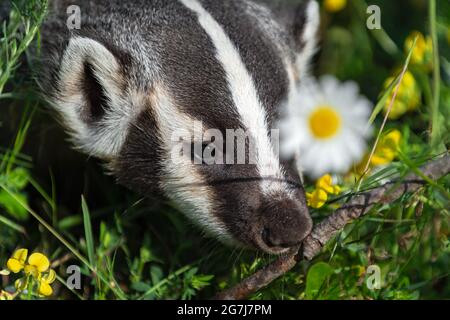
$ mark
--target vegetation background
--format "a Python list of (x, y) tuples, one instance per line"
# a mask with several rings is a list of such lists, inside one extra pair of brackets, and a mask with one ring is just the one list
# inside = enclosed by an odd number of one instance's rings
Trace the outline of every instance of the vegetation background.
[[(227, 248), (214, 240), (206, 238), (167, 200), (153, 198), (143, 199), (116, 184), (113, 178), (104, 174), (101, 163), (71, 150), (66, 136), (36, 92), (35, 80), (27, 72), (33, 54), (27, 48), (39, 46), (39, 26), (45, 18), (45, 0), (25, 0), (16, 2), (8, 20), (0, 23), (0, 270), (6, 268), (7, 260), (17, 248), (24, 248), (45, 253), (58, 276), (51, 299), (190, 299), (210, 298), (217, 290), (233, 285), (274, 258), (259, 253)], [(304, 261), (266, 289), (253, 295), (253, 299), (413, 299), (450, 298), (449, 177), (436, 182), (432, 181), (418, 193), (406, 196), (391, 205), (381, 207), (344, 230), (319, 257), (310, 262)], [(366, 2), (362, 0), (347, 0), (343, 8), (334, 13), (326, 9), (322, 0), (321, 50), (315, 61), (315, 75), (332, 74), (342, 80), (355, 79), (364, 94), (375, 103), (383, 96), (385, 81), (405, 63), (404, 40), (414, 29), (439, 40), (439, 52), (431, 58), (438, 67), (438, 73), (411, 67), (422, 96), (418, 109), (388, 123), (387, 129), (395, 128), (403, 132), (398, 158), (365, 182), (375, 184), (395, 173), (404, 174), (448, 149), (448, 134), (450, 110), (450, 0), (432, 0), (368, 1), (381, 7), (383, 30), (371, 31), (366, 28)], [(69, 290), (64, 282), (68, 265), (79, 265), (83, 275), (82, 290)], [(381, 290), (369, 290), (365, 284), (367, 266), (373, 264), (380, 266), (383, 280)], [(0, 291), (15, 293), (14, 282), (18, 276), (4, 272), (0, 279)], [(311, 212), (316, 222), (328, 215), (340, 201)], [(39, 295), (21, 293), (14, 299), (40, 299)], [(430, 143), (430, 126), (441, 133)], [(374, 122), (378, 129), (383, 118), (381, 112)]]

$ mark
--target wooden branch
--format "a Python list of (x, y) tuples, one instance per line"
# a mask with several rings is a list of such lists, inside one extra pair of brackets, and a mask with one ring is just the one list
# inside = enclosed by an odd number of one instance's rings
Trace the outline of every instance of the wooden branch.
[[(214, 299), (221, 300), (238, 300), (247, 298), (249, 295), (265, 287), (278, 278), (293, 268), (301, 258), (305, 258), (309, 260), (313, 259), (331, 239), (349, 223), (365, 215), (375, 204), (385, 204), (390, 203), (398, 199), (407, 192), (414, 192), (421, 188), (426, 182), (421, 178), (414, 174), (410, 174), (405, 180), (398, 182), (392, 181), (369, 191), (355, 196), (346, 204), (337, 210), (329, 217), (315, 226), (312, 232), (303, 242), (303, 252), (299, 253), (299, 247), (292, 250), (240, 282), (236, 286), (218, 293)], [(450, 173), (450, 155), (446, 154), (421, 168), (422, 173), (430, 179), (435, 180), (445, 176)]]

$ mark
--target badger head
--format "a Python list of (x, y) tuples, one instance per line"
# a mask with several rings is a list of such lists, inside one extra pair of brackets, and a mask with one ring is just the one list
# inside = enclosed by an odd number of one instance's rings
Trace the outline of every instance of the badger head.
[[(144, 195), (161, 191), (207, 232), (223, 241), (255, 248), (271, 253), (280, 253), (301, 243), (311, 230), (312, 224), (305, 201), (304, 193), (298, 176), (288, 174), (278, 159), (276, 120), (282, 106), (288, 103), (297, 83), (305, 77), (308, 62), (314, 51), (318, 19), (318, 4), (314, 1), (306, 1), (298, 8), (285, 15), (282, 10), (271, 11), (263, 5), (248, 1), (174, 0), (150, 3), (143, 7), (120, 9), (121, 1), (109, 1), (102, 10), (84, 7), (82, 29), (70, 32), (61, 44), (49, 46), (50, 62), (47, 66), (51, 81), (44, 85), (50, 101), (72, 138), (74, 145), (86, 153), (105, 161), (120, 183)], [(244, 161), (238, 159), (239, 151), (244, 154)], [(213, 160), (204, 159), (207, 153)]]

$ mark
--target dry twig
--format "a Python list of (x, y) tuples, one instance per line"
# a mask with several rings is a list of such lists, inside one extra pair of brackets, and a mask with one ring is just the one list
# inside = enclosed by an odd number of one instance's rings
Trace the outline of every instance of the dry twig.
[[(400, 182), (393, 181), (373, 189), (368, 192), (359, 194), (355, 196), (346, 204), (337, 210), (326, 219), (315, 226), (311, 234), (307, 237), (303, 243), (303, 252), (299, 254), (299, 248), (294, 249), (274, 261), (252, 275), (243, 280), (235, 286), (219, 293), (215, 297), (215, 299), (222, 300), (234, 300), (245, 299), (251, 294), (263, 288), (293, 268), (301, 258), (305, 258), (309, 260), (313, 259), (331, 239), (349, 223), (365, 215), (377, 204), (385, 204), (390, 203), (398, 199), (406, 193), (416, 191), (426, 183), (422, 178), (412, 173)], [(435, 160), (422, 167), (421, 172), (430, 179), (436, 180), (449, 174), (450, 170), (450, 154), (446, 155)]]

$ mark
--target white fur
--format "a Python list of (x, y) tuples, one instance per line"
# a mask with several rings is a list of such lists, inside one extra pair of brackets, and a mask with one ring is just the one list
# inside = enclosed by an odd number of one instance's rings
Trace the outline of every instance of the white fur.
[(303, 79), (308, 76), (309, 68), (309, 63), (312, 56), (316, 53), (317, 49), (317, 34), (320, 22), (319, 6), (316, 1), (310, 1), (306, 9), (306, 19), (305, 26), (303, 32), (301, 36), (304, 43), (305, 44), (303, 50), (297, 54), (296, 61), (297, 73), (299, 79)]
[(260, 30), (266, 34), (274, 43), (282, 60), (288, 76), (289, 86), (289, 94), (286, 103), (292, 99), (295, 94), (296, 86), (295, 76), (296, 74), (296, 69), (292, 61), (292, 51), (286, 40), (287, 39), (286, 35), (288, 32), (285, 28), (278, 23), (269, 9), (260, 4), (252, 2), (247, 2), (246, 11), (249, 15), (257, 24)]
[(269, 38), (272, 40), (276, 47), (282, 57), (287, 57), (291, 54), (289, 46), (287, 42), (286, 32), (285, 27), (280, 25), (276, 20), (271, 11), (266, 7), (258, 3), (250, 2), (246, 2), (246, 12), (253, 21), (257, 24), (259, 29)]
[[(295, 60), (294, 64), (288, 62), (287, 70), (289, 82), (289, 96), (282, 110), (284, 114), (278, 125), (280, 127), (285, 127), (288, 119), (287, 117), (289, 108), (299, 108), (298, 101), (298, 85), (299, 81), (308, 81), (311, 57), (312, 58), (317, 50), (317, 34), (320, 22), (319, 10), (319, 6), (317, 2), (311, 0), (306, 9), (306, 20), (304, 29), (300, 40), (304, 42), (304, 46), (301, 52), (297, 52), (295, 56)], [(296, 167), (302, 181), (303, 183), (303, 170), (298, 153), (295, 153), (295, 159)], [(281, 154), (285, 153), (282, 142)]]
[[(120, 73), (120, 67), (114, 56), (101, 44), (89, 38), (74, 37), (69, 42), (62, 59), (58, 85), (59, 91), (58, 96), (53, 103), (58, 111), (62, 114), (64, 122), (68, 127), (77, 146), (90, 155), (106, 159), (113, 157), (118, 154), (125, 140), (130, 122), (138, 112), (137, 107), (141, 105), (140, 96), (132, 92), (122, 92), (121, 87), (122, 79)], [(86, 62), (90, 63), (99, 82), (103, 86), (106, 95), (109, 100), (109, 109), (99, 123), (90, 127), (81, 117), (82, 108), (87, 104), (81, 90), (84, 64)]]
[[(62, 59), (59, 85), (60, 93), (53, 103), (62, 116), (71, 133), (76, 145), (89, 154), (105, 159), (112, 158), (118, 154), (124, 142), (128, 132), (130, 123), (139, 114), (150, 98), (158, 124), (159, 133), (164, 149), (163, 161), (164, 165), (161, 187), (191, 218), (209, 232), (225, 242), (232, 242), (231, 236), (227, 232), (223, 223), (213, 215), (214, 193), (198, 173), (190, 158), (186, 157), (182, 163), (175, 163), (171, 157), (171, 152), (175, 143), (171, 141), (173, 132), (183, 130), (191, 135), (194, 128), (194, 120), (177, 109), (166, 89), (161, 85), (155, 84), (150, 94), (133, 90), (133, 92), (121, 92), (121, 84), (120, 67), (114, 56), (100, 43), (88, 38), (75, 37), (71, 39)], [(85, 103), (82, 91), (81, 92), (84, 62), (90, 63), (98, 80), (103, 87), (109, 100), (109, 109), (104, 117), (91, 127), (83, 121), (80, 115)], [(149, 130), (152, 128), (140, 128), (140, 130)]]
[[(267, 116), (260, 100), (253, 80), (236, 48), (221, 26), (201, 5), (197, 0), (180, 0), (185, 6), (197, 14), (199, 23), (211, 39), (216, 49), (216, 57), (226, 72), (229, 89), (232, 94), (233, 100), (246, 130), (249, 130), (255, 142), (257, 166), (261, 176), (282, 179), (283, 175), (280, 168), (278, 156), (275, 154), (268, 135), (269, 130), (266, 119)], [(271, 180), (264, 180), (261, 182), (263, 192), (268, 193), (277, 192), (283, 189), (282, 184)]]
[(194, 125), (195, 120), (186, 114), (179, 111), (165, 86), (159, 84), (154, 86), (153, 92), (150, 96), (152, 106), (157, 120), (160, 137), (162, 139), (161, 144), (164, 149), (163, 161), (164, 165), (161, 187), (166, 192), (167, 196), (176, 202), (190, 218), (201, 226), (209, 233), (217, 237), (222, 241), (231, 243), (233, 240), (227, 231), (225, 226), (213, 213), (214, 209), (212, 204), (216, 203), (214, 191), (205, 182), (201, 175), (197, 173), (196, 166), (189, 157), (185, 157), (183, 161), (173, 162), (172, 153), (175, 143), (172, 139), (173, 133), (183, 131), (189, 133), (189, 137), (193, 135)]

